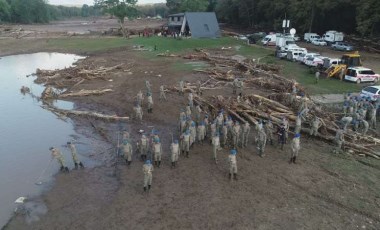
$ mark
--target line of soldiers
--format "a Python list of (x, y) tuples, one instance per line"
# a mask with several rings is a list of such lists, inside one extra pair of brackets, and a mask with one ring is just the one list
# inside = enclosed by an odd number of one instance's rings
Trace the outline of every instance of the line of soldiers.
[[(54, 147), (50, 147), (49, 149), (51, 152), (52, 159), (56, 159), (60, 166), (60, 171), (63, 172), (69, 172), (69, 170), (65, 162), (65, 161), (64, 157), (59, 149)], [(67, 146), (70, 150), (74, 164), (75, 169), (78, 169), (78, 167), (83, 168), (85, 168), (84, 167), (83, 163), (79, 160), (77, 152), (76, 147), (73, 142), (67, 142)]]

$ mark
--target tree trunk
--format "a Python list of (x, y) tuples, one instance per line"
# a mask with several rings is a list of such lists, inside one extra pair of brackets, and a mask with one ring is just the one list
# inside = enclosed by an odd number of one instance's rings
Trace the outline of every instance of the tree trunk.
[(127, 38), (127, 36), (124, 25), (124, 18), (120, 18), (119, 20), (122, 32), (124, 38)]
[(310, 3), (312, 4), (310, 20), (309, 27), (309, 33), (313, 32), (312, 31), (312, 28), (315, 15), (315, 5), (313, 1)]

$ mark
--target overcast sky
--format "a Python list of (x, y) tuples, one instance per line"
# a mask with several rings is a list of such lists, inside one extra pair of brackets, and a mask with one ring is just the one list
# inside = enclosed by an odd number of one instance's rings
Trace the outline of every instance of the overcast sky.
[[(92, 0), (48, 0), (50, 4), (59, 5), (81, 5), (85, 4), (92, 5), (94, 1)], [(138, 0), (138, 4), (155, 3), (159, 3), (166, 2), (166, 0)]]

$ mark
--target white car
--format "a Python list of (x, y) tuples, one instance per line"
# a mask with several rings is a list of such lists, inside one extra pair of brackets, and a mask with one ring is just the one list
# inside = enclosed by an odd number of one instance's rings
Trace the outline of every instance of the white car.
[(238, 35), (236, 38), (239, 40), (247, 41), (248, 39), (248, 37), (244, 35)]
[(369, 87), (366, 87), (361, 91), (360, 96), (363, 98), (369, 98), (373, 101), (377, 101), (377, 100), (380, 96), (380, 86), (367, 86)]
[(303, 60), (307, 53), (303, 53), (299, 55), (296, 60), (298, 62), (303, 62)]
[(375, 72), (368, 68), (360, 67), (351, 67), (347, 69), (344, 79), (346, 80), (355, 82), (359, 84), (362, 82), (376, 82), (379, 80), (380, 76), (380, 75), (375, 73)]
[(317, 67), (319, 65), (323, 65), (324, 61), (323, 62), (324, 57), (317, 56), (315, 57), (310, 57), (306, 59), (305, 64), (306, 65), (310, 67)]
[(317, 53), (307, 53), (303, 58), (301, 63), (305, 64), (306, 60), (311, 57), (317, 57), (321, 55)]
[(316, 40), (312, 40), (311, 43), (318, 46), (327, 46), (327, 44), (324, 40), (320, 39), (314, 39)]

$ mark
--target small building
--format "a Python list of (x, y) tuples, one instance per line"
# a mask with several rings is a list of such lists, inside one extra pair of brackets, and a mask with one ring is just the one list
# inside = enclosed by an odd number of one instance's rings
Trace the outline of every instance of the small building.
[(218, 22), (216, 16), (214, 12), (184, 12), (186, 13), (181, 13), (169, 15), (169, 19), (168, 26), (169, 33), (180, 33), (181, 35), (190, 36), (193, 38), (216, 38), (221, 37), (221, 33)]

